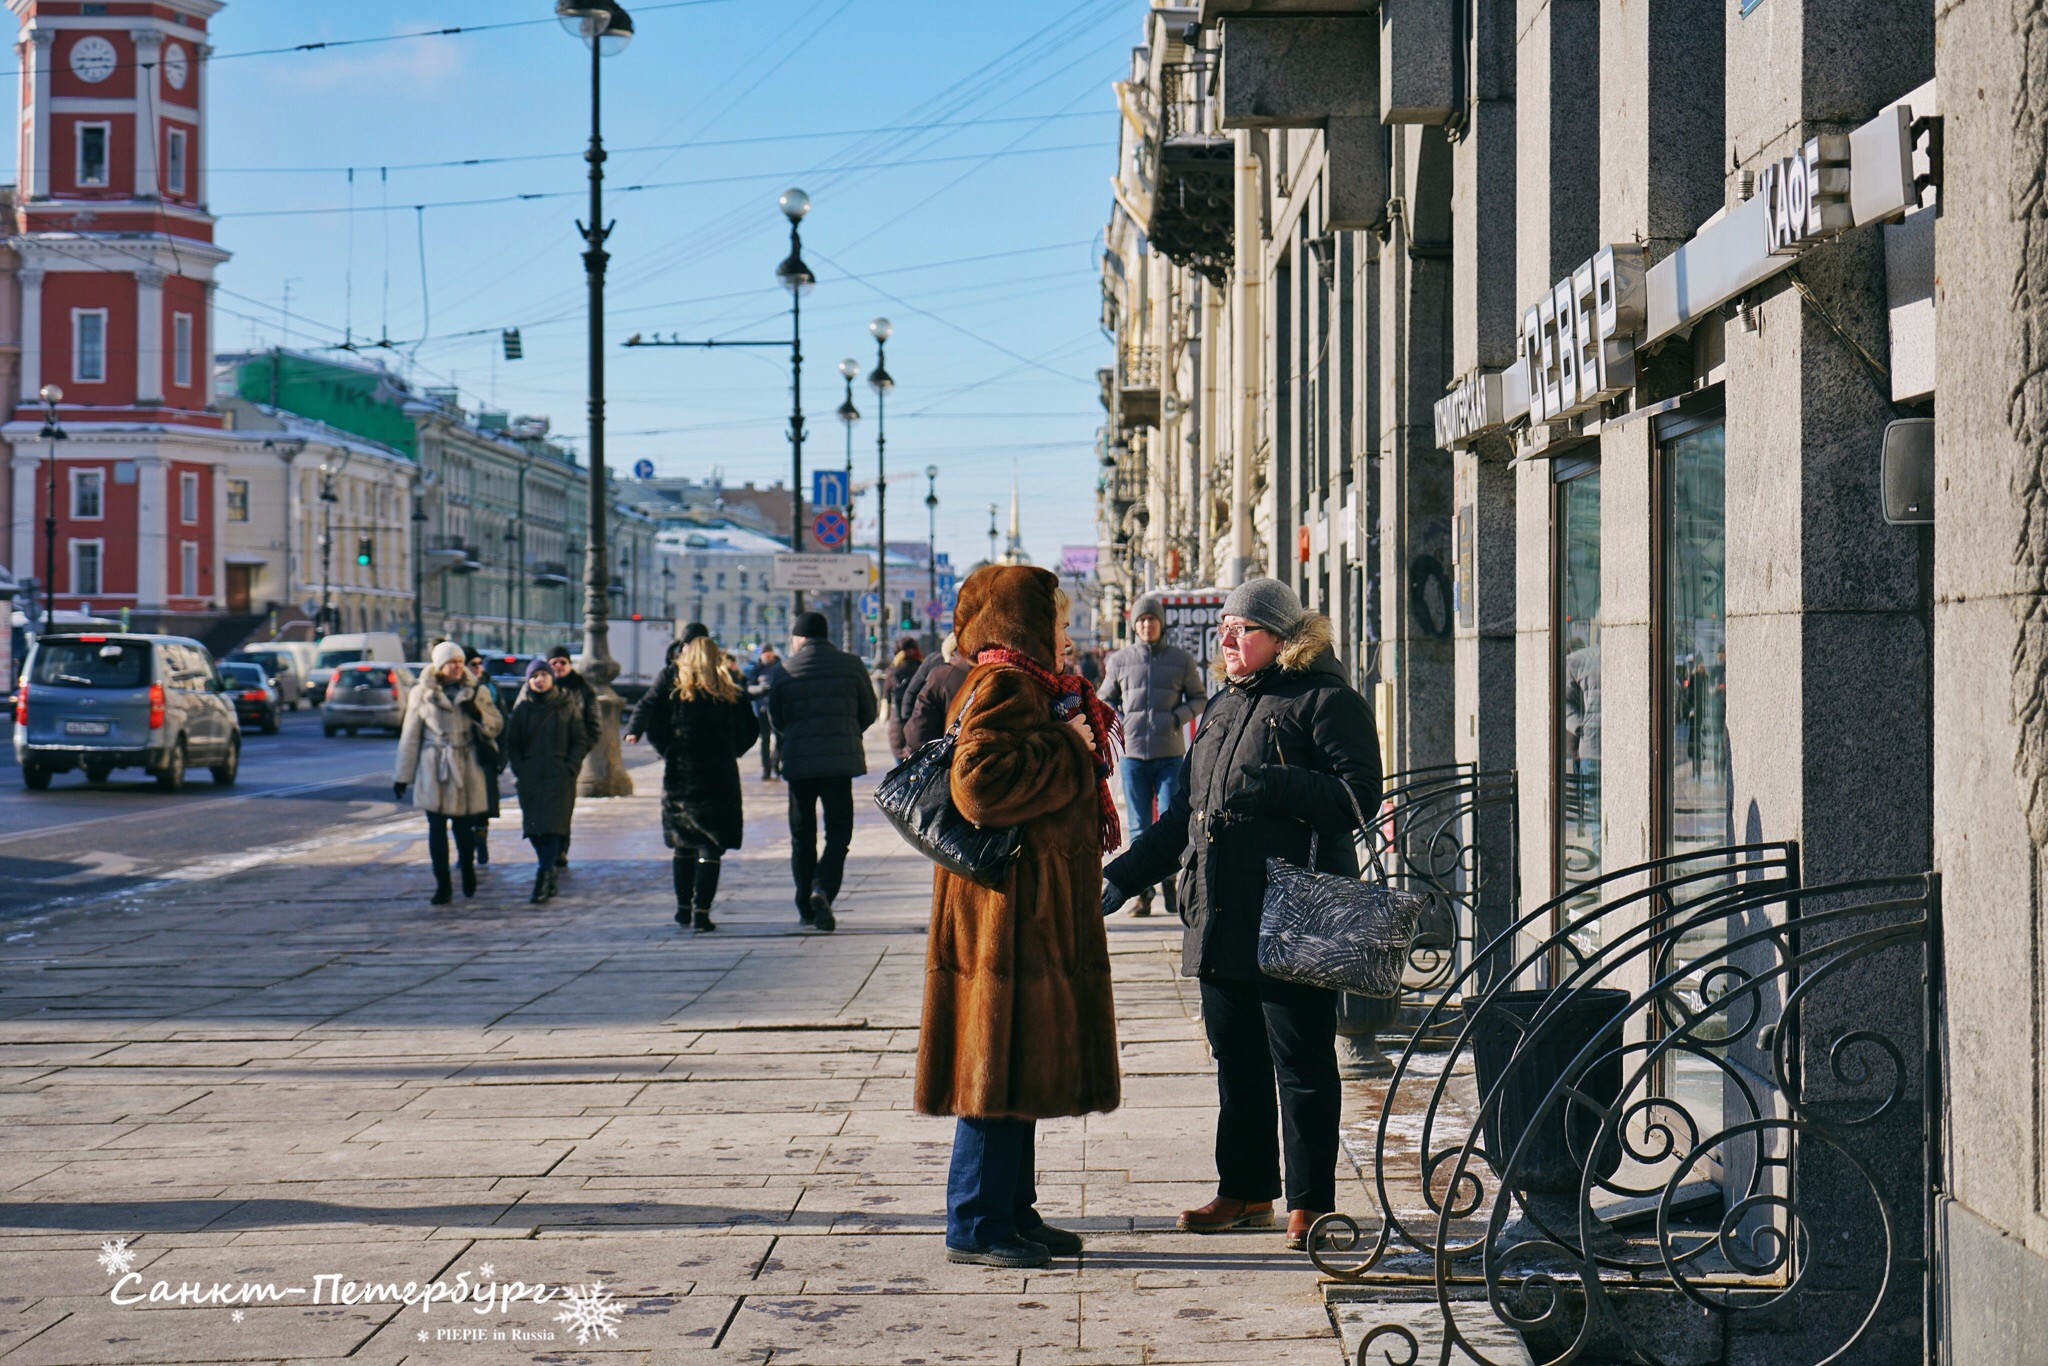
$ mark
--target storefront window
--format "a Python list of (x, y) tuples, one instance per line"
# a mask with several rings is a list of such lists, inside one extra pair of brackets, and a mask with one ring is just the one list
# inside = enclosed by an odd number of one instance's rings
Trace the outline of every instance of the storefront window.
[(1718, 420), (1664, 442), (1666, 486), (1663, 627), (1666, 675), (1663, 681), (1663, 793), (1666, 854), (1682, 854), (1735, 842), (1726, 721), (1724, 427)]
[(1600, 487), (1600, 473), (1595, 467), (1560, 484), (1558, 491), (1558, 618), (1555, 631), (1558, 709), (1558, 879), (1560, 891), (1599, 876), (1602, 870), (1601, 829), (1601, 794)]

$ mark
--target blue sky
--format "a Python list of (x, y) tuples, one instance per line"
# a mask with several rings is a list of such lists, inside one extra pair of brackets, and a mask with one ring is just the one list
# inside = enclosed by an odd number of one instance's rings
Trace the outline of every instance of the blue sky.
[[(1044, 564), (1063, 543), (1092, 543), (1096, 367), (1107, 363), (1094, 254), (1108, 205), (1116, 132), (1111, 86), (1139, 33), (1144, 0), (1040, 0), (1024, 5), (898, 0), (628, 0), (639, 33), (628, 51), (604, 62), (608, 213), (615, 218), (608, 329), (615, 344), (633, 331), (691, 336), (784, 337), (788, 303), (772, 276), (788, 245), (775, 197), (792, 184), (812, 195), (804, 252), (821, 282), (804, 303), (806, 462), (844, 463), (839, 358), (874, 364), (868, 319), (891, 318), (890, 469), (940, 466), (938, 540), (960, 562), (985, 554), (989, 502), (1007, 507), (1013, 464), (1022, 493), (1026, 547)], [(215, 20), (209, 191), (225, 248), (219, 343), (224, 350), (279, 341), (289, 280), (292, 345), (418, 337), (416, 380), (460, 385), (468, 402), (551, 416), (558, 434), (584, 430), (584, 282), (574, 222), (581, 215), (588, 95), (585, 50), (552, 21), (552, 0), (235, 0)], [(788, 479), (786, 351), (619, 350), (609, 350), (608, 458), (622, 471), (644, 455), (664, 473), (702, 476), (717, 464), (731, 482)], [(524, 19), (545, 24), (301, 53), (231, 57), (249, 50)], [(891, 539), (924, 532), (924, 480), (891, 484)], [(874, 470), (873, 396), (861, 386), (854, 452), (859, 478)], [(494, 362), (503, 326), (521, 327), (526, 359)], [(410, 206), (532, 193), (560, 197), (416, 211)], [(397, 170), (406, 164), (540, 155), (506, 164)]]

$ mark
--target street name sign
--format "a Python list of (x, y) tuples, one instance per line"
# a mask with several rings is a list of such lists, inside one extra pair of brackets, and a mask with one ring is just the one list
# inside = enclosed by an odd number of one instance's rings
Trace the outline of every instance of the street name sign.
[(869, 558), (863, 554), (803, 554), (781, 553), (774, 556), (770, 586), (777, 591), (857, 591), (868, 586), (870, 570)]

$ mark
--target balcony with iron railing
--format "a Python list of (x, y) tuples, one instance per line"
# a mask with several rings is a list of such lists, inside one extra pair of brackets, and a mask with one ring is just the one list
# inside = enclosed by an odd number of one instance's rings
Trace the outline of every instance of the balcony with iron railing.
[(1155, 137), (1147, 139), (1141, 167), (1153, 187), (1146, 233), (1152, 245), (1174, 263), (1193, 270), (1221, 286), (1233, 261), (1235, 145), (1215, 124), (1215, 67), (1208, 63), (1174, 63), (1160, 67)]

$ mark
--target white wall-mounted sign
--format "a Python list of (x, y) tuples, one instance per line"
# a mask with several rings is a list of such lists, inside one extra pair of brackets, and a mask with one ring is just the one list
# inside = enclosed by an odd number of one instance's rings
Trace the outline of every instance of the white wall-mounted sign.
[(1502, 372), (1475, 370), (1461, 378), (1446, 395), (1433, 405), (1435, 440), (1438, 448), (1449, 449), (1467, 444), (1472, 436), (1501, 424), (1504, 419), (1502, 403)]
[(1635, 385), (1635, 352), (1644, 322), (1644, 248), (1633, 244), (1608, 245), (1554, 286), (1538, 303), (1524, 312), (1522, 332), (1522, 361), (1529, 373), (1529, 415), (1532, 421), (1557, 421), (1582, 413)]
[(1848, 137), (1832, 135), (1808, 138), (1798, 152), (1763, 166), (1757, 190), (1765, 205), (1765, 252), (1776, 255), (1793, 255), (1818, 238), (1844, 231), (1853, 225), (1849, 201), (1850, 178)]

